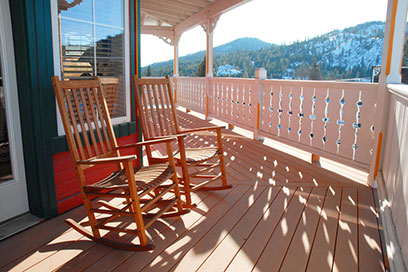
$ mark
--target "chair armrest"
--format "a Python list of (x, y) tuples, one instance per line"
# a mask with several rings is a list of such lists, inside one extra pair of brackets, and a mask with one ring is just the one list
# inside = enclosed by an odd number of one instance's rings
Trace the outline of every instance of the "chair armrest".
[(141, 142), (135, 143), (119, 146), (118, 145), (117, 149), (124, 149), (128, 148), (141, 146), (146, 145), (150, 145), (164, 143), (174, 141), (177, 139), (174, 137), (164, 137), (166, 138), (162, 138), (145, 141)]
[(184, 138), (188, 136), (188, 134), (183, 133), (179, 134), (174, 134), (167, 136), (162, 136), (150, 138), (153, 140), (166, 138), (170, 137), (174, 138), (172, 137), (180, 138)]
[(212, 130), (219, 130), (223, 128), (225, 128), (225, 126), (214, 126), (212, 127), (205, 127), (193, 129), (189, 129), (180, 131), (182, 133), (187, 133), (203, 131)]
[(77, 161), (77, 164), (84, 165), (107, 164), (108, 163), (119, 163), (128, 161), (132, 161), (136, 159), (138, 157), (134, 155), (127, 155), (129, 156), (111, 157), (103, 158), (99, 158), (84, 160)]

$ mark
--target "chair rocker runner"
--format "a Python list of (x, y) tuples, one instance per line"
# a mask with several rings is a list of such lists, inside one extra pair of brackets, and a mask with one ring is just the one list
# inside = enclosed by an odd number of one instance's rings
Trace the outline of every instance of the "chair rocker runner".
[[(177, 136), (179, 151), (174, 154), (176, 166), (181, 168), (182, 175), (179, 179), (182, 192), (185, 196), (185, 207), (191, 207), (191, 192), (199, 189), (204, 190), (222, 190), (232, 188), (232, 186), (227, 184), (222, 142), (221, 126), (208, 127), (192, 129), (182, 129), (179, 127), (174, 104), (172, 97), (172, 91), (169, 77), (163, 78), (137, 78), (137, 76), (133, 76), (134, 87), (138, 91), (136, 96), (136, 108), (141, 121), (143, 134), (145, 140), (152, 140), (170, 136)], [(217, 147), (211, 147), (189, 148), (185, 147), (185, 142), (184, 137), (188, 134), (202, 131), (216, 131), (217, 137)], [(150, 163), (160, 163), (164, 160), (161, 158), (153, 157), (151, 148), (147, 146), (146, 151)], [(206, 180), (196, 185), (191, 184), (192, 179)], [(221, 185), (215, 186), (209, 186), (207, 185), (221, 179)], [(207, 172), (211, 172), (218, 167), (221, 173), (215, 175)], [(216, 160), (216, 162), (210, 162)]]
[[(60, 81), (56, 75), (52, 80), (70, 151), (84, 204), (92, 231), (90, 232), (82, 226), (71, 219), (66, 220), (69, 225), (82, 234), (95, 241), (115, 248), (138, 251), (151, 250), (155, 246), (148, 244), (146, 229), (161, 217), (179, 216), (189, 211), (183, 210), (171, 144), (176, 138), (167, 138), (131, 144), (123, 146), (118, 146), (114, 133), (107, 105), (99, 77), (92, 80)], [(125, 150), (131, 151), (140, 146), (149, 146), (155, 144), (165, 144), (168, 154), (168, 160), (162, 163), (143, 167), (135, 167), (134, 163), (136, 159), (136, 155), (120, 155)], [(116, 169), (110, 176), (91, 184), (87, 183), (84, 170), (98, 165), (112, 169)], [(100, 230), (109, 230), (108, 235), (112, 232), (120, 232), (135, 234), (139, 237), (139, 244), (118, 242), (101, 236)], [(136, 223), (136, 228), (122, 227), (115, 221), (128, 217)], [(102, 197), (112, 202), (98, 201), (98, 207), (90, 200), (96, 197)], [(169, 197), (170, 192), (175, 197)], [(115, 200), (118, 205), (112, 204)]]

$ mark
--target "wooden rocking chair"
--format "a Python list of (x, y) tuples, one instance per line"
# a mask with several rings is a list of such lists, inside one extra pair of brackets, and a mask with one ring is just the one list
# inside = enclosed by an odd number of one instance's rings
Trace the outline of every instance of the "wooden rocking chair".
[[(172, 97), (172, 91), (169, 77), (163, 78), (137, 78), (137, 76), (133, 76), (134, 87), (138, 91), (136, 96), (136, 106), (141, 122), (144, 139), (148, 141), (176, 135), (179, 149), (174, 155), (176, 166), (182, 167), (182, 177), (179, 177), (182, 192), (185, 196), (185, 207), (192, 207), (191, 198), (191, 192), (199, 189), (204, 190), (221, 190), (233, 188), (227, 184), (222, 142), (221, 126), (207, 127), (192, 129), (180, 129), (178, 122), (174, 104)], [(202, 131), (216, 131), (217, 137), (217, 147), (186, 148), (184, 138), (188, 134)], [(161, 163), (163, 159), (152, 156), (151, 147), (146, 148), (148, 158), (150, 163)], [(196, 185), (192, 185), (191, 180), (193, 178), (206, 180)], [(217, 168), (221, 169), (218, 175), (204, 174)], [(206, 186), (217, 180), (221, 180), (221, 185), (217, 186)], [(209, 162), (213, 160), (218, 159), (216, 162)], [(193, 172), (188, 170), (194, 168)]]
[[(92, 233), (71, 219), (67, 219), (68, 224), (83, 235), (97, 242), (116, 248), (137, 251), (151, 250), (155, 247), (147, 242), (146, 229), (154, 223), (160, 217), (178, 216), (189, 211), (183, 210), (171, 144), (175, 138), (168, 138), (131, 144), (124, 146), (118, 146), (114, 133), (108, 109), (99, 78), (93, 80), (61, 81), (56, 76), (52, 78), (55, 92), (75, 170), (79, 183), (84, 204), (92, 231)], [(133, 148), (144, 145), (162, 144), (166, 144), (168, 155), (168, 161), (158, 164), (142, 167), (135, 167), (133, 163), (137, 159), (135, 155), (121, 156), (120, 151), (129, 148)], [(109, 176), (93, 184), (87, 184), (84, 172), (85, 169), (101, 164), (118, 169)], [(101, 237), (100, 229), (111, 231), (137, 234), (141, 244), (129, 243), (123, 243)], [(112, 222), (120, 217), (129, 217), (136, 222), (136, 228), (112, 226)], [(124, 202), (117, 207), (103, 200), (98, 203), (103, 207), (97, 208), (90, 200), (95, 197), (101, 197), (111, 199), (118, 198)], [(175, 193), (173, 198), (167, 197), (167, 193)], [(103, 218), (97, 218), (95, 214), (106, 216)], [(178, 208), (174, 212), (174, 206)]]

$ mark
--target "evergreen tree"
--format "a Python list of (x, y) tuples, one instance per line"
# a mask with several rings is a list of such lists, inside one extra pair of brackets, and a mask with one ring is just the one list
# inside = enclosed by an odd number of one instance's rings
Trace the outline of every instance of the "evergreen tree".
[(152, 76), (151, 66), (149, 65), (146, 71), (146, 76), (148, 77)]
[(317, 63), (316, 59), (315, 59), (311, 68), (310, 67), (309, 76), (309, 80), (320, 80), (322, 79), (322, 75), (320, 70), (320, 66)]
[(307, 79), (309, 74), (309, 68), (307, 64), (303, 62), (302, 63), (296, 70), (296, 77), (303, 80)]
[(206, 58), (204, 55), (204, 57), (200, 64), (198, 65), (197, 70), (195, 74), (195, 76), (200, 77), (205, 77), (206, 75)]

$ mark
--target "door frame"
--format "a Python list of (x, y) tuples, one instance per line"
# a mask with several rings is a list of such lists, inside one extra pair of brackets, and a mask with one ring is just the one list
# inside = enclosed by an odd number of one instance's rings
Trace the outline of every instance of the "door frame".
[[(24, 198), (19, 200), (18, 206), (12, 205), (16, 209), (15, 216), (29, 211), (29, 207), (26, 180), (21, 130), (21, 129), (17, 83), (15, 62), (14, 55), (13, 36), (9, 4), (9, 0), (0, 0), (0, 31), (0, 65), (2, 65), (2, 73), (4, 94), (5, 98), (6, 114), (6, 119), (9, 137), (10, 157), (13, 179), (0, 183), (0, 191), (12, 190), (12, 186), (19, 186), (18, 190), (21, 190), (19, 196)], [(2, 203), (5, 199), (0, 199), (0, 203)]]

